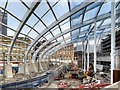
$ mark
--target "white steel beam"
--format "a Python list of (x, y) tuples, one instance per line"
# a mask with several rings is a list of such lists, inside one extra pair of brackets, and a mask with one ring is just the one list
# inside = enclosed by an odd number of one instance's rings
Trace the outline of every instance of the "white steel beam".
[(96, 73), (96, 29), (97, 31), (96, 24), (96, 19), (94, 22), (94, 73)]
[(86, 72), (86, 52), (85, 48), (86, 42), (84, 42), (84, 72)]
[(69, 12), (68, 12), (62, 16), (56, 21), (52, 23), (52, 24), (48, 26), (49, 27), (42, 31), (44, 32), (41, 32), (41, 35), (37, 36), (35, 40), (31, 43), (31, 46), (28, 47), (26, 52), (25, 55), (24, 59), (27, 59), (27, 56), (32, 47), (33, 46), (34, 46), (35, 43), (45, 34), (51, 29), (53, 28), (60, 23), (69, 17), (81, 10), (89, 5), (93, 3), (94, 2), (88, 2), (90, 1), (82, 3), (81, 7), (77, 7), (73, 9)]
[(115, 10), (115, 1), (111, 1), (111, 84), (113, 84), (113, 73), (114, 67), (115, 53), (115, 16), (116, 18), (115, 13), (116, 15)]
[[(63, 35), (69, 32), (84, 26), (94, 23), (94, 19), (90, 19), (92, 20), (85, 21), (83, 24), (77, 25), (71, 28), (66, 30), (62, 33), (59, 34), (52, 38), (47, 42), (40, 46), (36, 51), (37, 52), (38, 52), (46, 45), (51, 41), (54, 40), (62, 35)], [(106, 20), (104, 19), (110, 18), (111, 14), (110, 13), (106, 13), (106, 14), (99, 16), (96, 18), (96, 22), (102, 20)], [(100, 27), (101, 29), (107, 27), (105, 28), (109, 28), (111, 26), (109, 25), (105, 26), (107, 25), (102, 25), (104, 26)], [(120, 13), (120, 10), (117, 10), (118, 13), (117, 14), (118, 17)], [(29, 51), (31, 46), (30, 46), (28, 51), (27, 49), (26, 55), (27, 55)], [(37, 54), (38, 53), (34, 53), (33, 57), (34, 55), (34, 58)], [(27, 58), (27, 56), (24, 57)], [(33, 44), (33, 46), (34, 46), (34, 45)], [(36, 54), (36, 55), (35, 56), (35, 54)]]
[(11, 47), (10, 47), (7, 61), (9, 63), (10, 62), (10, 58), (13, 47), (16, 40), (20, 32), (24, 26), (26, 22), (27, 22), (29, 18), (32, 14), (38, 5), (40, 4), (41, 0), (39, 0), (37, 1), (32, 3), (30, 7), (30, 9), (28, 9), (28, 10), (25, 14), (23, 18), (21, 23), (19, 25), (17, 29), (17, 32), (15, 32), (13, 39), (11, 43)]
[(89, 42), (89, 34), (88, 36), (88, 40), (87, 51), (87, 70), (88, 72), (89, 64), (89, 45), (90, 47)]

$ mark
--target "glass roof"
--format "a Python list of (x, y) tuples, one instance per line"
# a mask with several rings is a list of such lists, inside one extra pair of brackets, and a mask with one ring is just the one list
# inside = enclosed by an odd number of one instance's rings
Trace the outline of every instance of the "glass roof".
[[(6, 50), (7, 58), (8, 60), (10, 56), (14, 51), (14, 48), (18, 48), (18, 50), (17, 55), (22, 54), (22, 58), (27, 57), (26, 59), (33, 59), (28, 57), (32, 52), (32, 55), (35, 55), (35, 52), (38, 53), (43, 51), (52, 46), (54, 51), (54, 44), (60, 43), (59, 44), (58, 46), (70, 44), (84, 42), (88, 36), (89, 35), (93, 39), (94, 22), (96, 19), (96, 27), (98, 28), (97, 33), (98, 38), (101, 34), (105, 33), (109, 33), (110, 29), (110, 25), (111, 21), (110, 15), (111, 9), (111, 1), (101, 2), (104, 0), (97, 0), (93, 3), (92, 0), (88, 2), (84, 2), (84, 0), (33, 0), (0, 0), (0, 30), (5, 29), (4, 32), (6, 29), (7, 34), (3, 33), (0, 33), (1, 36), (5, 37), (10, 39), (8, 43), (4, 42), (0, 43), (4, 46), (8, 47), (8, 50)], [(120, 0), (116, 0), (116, 10), (118, 10)], [(116, 22), (117, 24), (120, 20), (118, 20), (119, 16), (117, 16), (116, 18)], [(24, 49), (24, 56), (22, 51), (19, 51), (20, 48)], [(116, 12), (116, 14), (119, 14), (120, 12)], [(1, 28), (2, 25), (5, 28)], [(103, 28), (105, 26), (108, 28)], [(21, 45), (25, 45), (24, 47)]]

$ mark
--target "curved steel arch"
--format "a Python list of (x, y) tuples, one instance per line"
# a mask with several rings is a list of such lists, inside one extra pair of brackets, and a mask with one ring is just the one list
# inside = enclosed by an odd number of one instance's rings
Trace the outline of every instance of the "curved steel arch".
[[(50, 52), (45, 54), (44, 52), (44, 55), (48, 54), (48, 56), (53, 54), (60, 49), (67, 46), (73, 44), (71, 43), (68, 44), (66, 43), (61, 46), (57, 47), (57, 50), (56, 47), (53, 49), (48, 51)], [(43, 57), (42, 55), (41, 59)], [(109, 31), (108, 30), (108, 32), (109, 32)], [(104, 36), (104, 35), (103, 34), (103, 36)]]
[[(43, 54), (47, 52), (47, 51), (55, 46), (60, 44), (60, 43), (64, 41), (64, 40), (59, 40), (61, 41), (56, 42), (48, 47), (42, 52), (44, 53), (41, 53), (41, 56), (43, 56)], [(102, 27), (98, 28), (98, 32), (99, 30), (103, 31), (107, 28), (110, 28), (110, 24), (108, 25), (106, 25)], [(71, 37), (67, 37), (65, 40), (66, 40), (77, 37), (78, 36), (72, 36), (74, 37), (69, 36)]]
[[(56, 44), (58, 44), (59, 47), (60, 45), (58, 43), (61, 42), (65, 41), (63, 40), (60, 41), (55, 43), (55, 45), (52, 45), (46, 49), (45, 50), (44, 52), (43, 50), (43, 54), (42, 52), (40, 56), (42, 56), (40, 58), (44, 56), (44, 54), (52, 48), (54, 48)], [(65, 40), (69, 39), (73, 38), (74, 37), (69, 37)], [(79, 39), (76, 41), (81, 41)], [(67, 44), (66, 42), (65, 45)], [(62, 45), (64, 45), (63, 43)]]
[[(9, 11), (1, 7), (0, 8), (2, 9), (13, 17), (21, 23), (22, 23), (22, 20), (21, 20), (16, 16)], [(38, 34), (41, 34), (39, 32), (29, 25), (28, 24), (24, 24), (27, 26), (32, 29)], [(37, 17), (35, 13), (33, 13), (37, 18), (38, 16)], [(30, 9), (30, 8), (29, 7), (29, 9)], [(15, 30), (15, 32), (16, 32), (16, 31)], [(22, 34), (22, 33), (21, 32), (21, 34)], [(26, 35), (25, 34), (25, 36), (26, 36)]]
[[(3, 23), (0, 22), (0, 26), (1, 25), (15, 32), (17, 31), (12, 28), (8, 26)], [(20, 33), (19, 34), (26, 36), (26, 34)], [(33, 40), (35, 40), (31, 37), (27, 36), (28, 37)]]
[(35, 38), (35, 42), (34, 40), (29, 47), (28, 47), (26, 52), (25, 55), (24, 60), (28, 59), (27, 58), (27, 56), (33, 45), (46, 33), (51, 29), (63, 21), (77, 12), (81, 10), (85, 7), (86, 7), (91, 4), (95, 2), (85, 2), (80, 6), (82, 7), (77, 7), (73, 9), (69, 12), (66, 13), (62, 16), (56, 21), (54, 21), (51, 25), (47, 26), (49, 27), (42, 31), (44, 32), (41, 32), (41, 35), (40, 35)]
[[(69, 32), (75, 29), (77, 29), (84, 26), (94, 23), (94, 19), (91, 19), (87, 21), (82, 24), (78, 25), (75, 26), (71, 28), (66, 30), (61, 34), (57, 35), (59, 36), (54, 37), (47, 42), (45, 43), (41, 46), (39, 48), (36, 52), (38, 52), (46, 45), (49, 43), (51, 43), (49, 42), (53, 40), (57, 37), (61, 37), (60, 36)], [(96, 21), (104, 20), (110, 17), (112, 15), (110, 13), (106, 13), (106, 14), (98, 16), (96, 19)], [(117, 16), (120, 16), (118, 15), (119, 13), (120, 14), (119, 12), (118, 14), (118, 10), (117, 11)], [(37, 56), (35, 54), (32, 56)], [(120, 10), (119, 9), (119, 11), (120, 11)], [(37, 54), (38, 53), (36, 53), (36, 54)]]
[[(101, 3), (99, 3), (98, 7), (100, 4), (100, 9), (103, 3), (102, 1)], [(91, 8), (93, 8), (97, 7), (95, 6), (93, 7)], [(87, 11), (89, 11), (88, 9)], [(91, 9), (90, 8), (90, 10), (91, 10)], [(99, 10), (98, 11), (99, 13)], [(82, 14), (82, 13), (81, 12), (81, 14)], [(96, 16), (97, 16), (97, 15), (96, 14)], [(62, 33), (62, 35), (63, 35), (63, 34)], [(54, 37), (53, 36), (53, 38), (54, 38)], [(38, 52), (39, 52), (39, 51), (38, 50)], [(37, 53), (36, 52), (36, 54), (37, 54)], [(35, 56), (35, 55), (34, 54), (34, 56)], [(35, 59), (35, 58), (34, 57), (34, 59)]]
[(31, 7), (30, 5), (30, 9), (28, 9), (28, 10), (25, 14), (22, 21), (19, 25), (17, 30), (18, 30), (15, 34), (11, 43), (11, 46), (8, 53), (9, 53), (8, 56), (7, 62), (9, 63), (10, 62), (10, 58), (12, 50), (13, 47), (17, 37), (18, 37), (19, 34), (25, 24), (28, 20), (29, 18), (32, 14), (38, 5), (40, 4), (41, 0), (37, 0), (36, 2), (32, 2)]
[[(57, 38), (55, 37), (51, 39), (47, 42), (41, 46), (39, 48), (34, 54), (33, 56), (35, 57), (33, 58), (34, 60), (37, 54), (36, 52), (39, 52), (40, 50), (41, 49), (51, 41), (53, 41), (51, 40)], [(99, 18), (101, 21), (101, 19), (105, 20), (105, 19), (110, 17), (110, 13), (107, 13), (103, 15), (97, 17), (96, 19), (99, 21)], [(56, 36), (59, 37), (64, 34), (70, 32), (70, 30), (66, 30), (65, 32), (60, 35)], [(120, 13), (118, 13), (117, 13), (117, 17), (118, 17)], [(118, 10), (116, 11), (119, 12), (120, 10)], [(90, 21), (87, 22), (90, 23), (91, 19)], [(87, 24), (86, 21), (85, 23)], [(101, 18), (102, 17), (104, 18)], [(93, 20), (93, 22), (94, 22), (94, 21)], [(76, 25), (76, 27), (77, 27), (77, 26)], [(108, 27), (109, 27), (109, 26), (108, 25)], [(106, 28), (107, 28), (107, 27), (106, 26)], [(71, 31), (72, 31), (72, 30), (71, 29)], [(67, 31), (67, 32), (66, 33), (66, 31)], [(35, 53), (36, 53), (36, 54), (35, 55)]]
[[(100, 34), (100, 37), (102, 37), (107, 36), (104, 34), (109, 32), (111, 31), (106, 31), (108, 32), (102, 33), (102, 36)], [(49, 46), (46, 51), (45, 50), (43, 54), (47, 52), (48, 49), (49, 51)], [(105, 28), (104, 30), (101, 32), (104, 32)], [(67, 38), (70, 39), (70, 37)], [(91, 38), (93, 38), (92, 36)], [(64, 41), (63, 39), (62, 41)], [(79, 39), (78, 38), (78, 40), (79, 40)], [(67, 43), (66, 42), (66, 44), (67, 44)], [(54, 46), (53, 45), (53, 47), (54, 47)]]

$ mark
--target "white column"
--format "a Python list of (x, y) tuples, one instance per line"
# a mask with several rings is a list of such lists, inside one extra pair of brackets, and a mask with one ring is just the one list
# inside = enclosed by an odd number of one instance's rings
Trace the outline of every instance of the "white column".
[(96, 29), (97, 31), (96, 24), (96, 19), (94, 22), (94, 73), (96, 73)]
[(82, 67), (84, 70), (84, 44), (82, 42)]
[(88, 36), (88, 40), (87, 51), (87, 70), (88, 72), (89, 64), (89, 34)]
[(26, 61), (24, 59), (24, 80), (26, 77)]
[(113, 76), (114, 64), (115, 50), (115, 2), (112, 1), (111, 4), (111, 84), (113, 84)]
[(24, 78), (22, 79), (26, 79), (26, 61), (24, 57), (23, 61), (24, 65)]
[(40, 58), (40, 55), (39, 55), (37, 60), (38, 66), (38, 73), (40, 70), (40, 60), (39, 62)]
[(85, 46), (85, 41), (84, 43), (84, 72), (86, 72), (86, 57)]

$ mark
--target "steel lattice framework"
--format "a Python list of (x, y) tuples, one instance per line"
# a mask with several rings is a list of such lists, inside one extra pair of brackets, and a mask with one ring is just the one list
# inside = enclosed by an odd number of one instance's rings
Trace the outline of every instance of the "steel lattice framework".
[[(0, 21), (0, 26), (6, 27), (8, 32), (11, 31), (13, 32), (13, 36), (9, 38), (9, 35), (6, 35), (0, 34), (0, 36), (5, 37), (11, 40), (10, 45), (4, 44), (5, 43), (0, 43), (1, 46), (5, 46), (9, 47), (7, 58), (8, 62), (10, 61), (10, 57), (13, 51), (13, 48), (16, 48), (25, 50), (27, 51), (21, 54), (25, 57), (23, 57), (23, 61), (26, 61), (31, 53), (32, 51), (32, 60), (35, 60), (39, 53), (41, 59), (45, 57), (48, 57), (53, 54), (60, 49), (65, 47), (71, 44), (81, 42), (85, 42), (89, 36), (91, 40), (93, 39), (93, 35), (94, 31), (93, 32), (94, 27), (94, 23), (96, 20), (97, 32), (96, 30), (97, 35), (98, 36), (96, 37), (101, 39), (107, 35), (105, 34), (110, 32), (111, 24), (110, 25), (111, 19), (111, 9), (108, 9), (112, 6), (111, 5), (110, 1), (105, 1), (107, 2), (100, 0), (93, 1), (85, 0), (84, 2), (71, 0), (60, 0), (52, 2), (50, 1), (52, 0), (36, 0), (33, 2), (26, 2), (22, 0), (18, 0), (15, 2), (11, 2), (7, 0), (4, 0), (0, 2), (0, 9), (3, 13), (3, 15), (2, 19), (4, 19), (5, 12), (8, 16), (8, 24), (6, 24), (2, 21)], [(120, 15), (120, 9), (117, 7), (120, 7), (120, 1), (118, 0), (116, 2), (116, 28), (120, 23), (118, 20)], [(16, 43), (19, 42), (24, 43), (28, 45), (28, 47), (24, 48), (22, 48), (19, 44), (17, 47)], [(29, 43), (24, 39), (27, 38), (31, 39), (31, 43)], [(19, 39), (20, 35), (25, 38), (22, 40)], [(19, 8), (14, 8), (14, 5), (18, 5)], [(41, 45), (36, 45), (39, 43)], [(105, 8), (107, 9), (105, 12)], [(44, 43), (42, 42), (45, 41)]]

